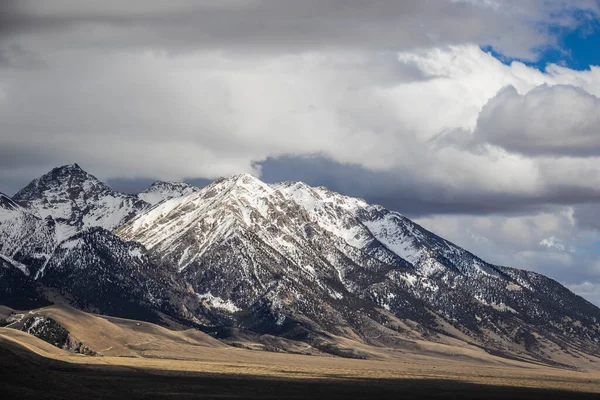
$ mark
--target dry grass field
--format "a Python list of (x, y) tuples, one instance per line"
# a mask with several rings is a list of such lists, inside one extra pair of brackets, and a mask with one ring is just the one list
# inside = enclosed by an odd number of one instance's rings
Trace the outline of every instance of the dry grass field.
[[(2, 352), (2, 392), (27, 396), (20, 389), (34, 390), (24, 382), (32, 379), (42, 392), (32, 392), (30, 396), (52, 395), (61, 390), (60, 381), (70, 382), (84, 395), (96, 394), (110, 398), (109, 389), (136, 387), (141, 397), (159, 393), (192, 397), (222, 396), (236, 398), (269, 398), (268, 394), (254, 388), (260, 381), (263, 388), (273, 387), (278, 389), (276, 398), (315, 398), (314, 390), (330, 398), (365, 397), (378, 393), (381, 398), (400, 393), (436, 398), (469, 395), (465, 398), (519, 398), (526, 395), (530, 398), (563, 398), (567, 395), (588, 398), (600, 397), (600, 360), (585, 358), (577, 371), (495, 357), (478, 348), (416, 341), (405, 349), (376, 348), (338, 337), (341, 346), (356, 348), (370, 357), (365, 360), (339, 358), (314, 351), (312, 356), (254, 350), (226, 345), (204, 333), (193, 330), (173, 331), (148, 323), (93, 315), (65, 307), (54, 306), (21, 314), (50, 317), (68, 329), (69, 333), (99, 354), (95, 356), (78, 355), (53, 346), (26, 333), (10, 328), (0, 328), (0, 348)], [(36, 373), (47, 370), (41, 381), (52, 376), (57, 388), (45, 392)], [(10, 315), (12, 310), (0, 307), (0, 319)], [(25, 369), (20, 372), (11, 362)], [(181, 392), (169, 392), (180, 386)], [(18, 311), (12, 317), (21, 318)]]

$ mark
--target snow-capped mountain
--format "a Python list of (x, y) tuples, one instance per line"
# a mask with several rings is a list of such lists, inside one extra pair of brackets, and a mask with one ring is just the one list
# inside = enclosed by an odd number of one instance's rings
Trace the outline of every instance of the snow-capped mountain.
[(147, 189), (137, 195), (138, 198), (153, 206), (166, 200), (185, 196), (199, 190), (199, 188), (183, 182), (170, 182), (156, 181)]
[(162, 323), (209, 324), (219, 320), (219, 316), (207, 310), (180, 275), (171, 267), (165, 264), (158, 264), (148, 257), (146, 249), (140, 244), (123, 242), (112, 233), (99, 227), (85, 228), (60, 242), (56, 241), (55, 222), (50, 216), (42, 219), (2, 194), (0, 198), (0, 304), (21, 309), (40, 307), (57, 301), (64, 302), (88, 311), (117, 316), (142, 319)]
[[(583, 357), (587, 354), (600, 355), (600, 310), (551, 279), (535, 273), (492, 265), (425, 229), (399, 213), (319, 187), (311, 187), (298, 181), (269, 185), (248, 174), (219, 179), (202, 189), (159, 181), (137, 198), (117, 193), (75, 165), (58, 168), (31, 183), (13, 199), (0, 195), (0, 280), (15, 286), (14, 296), (25, 302), (65, 301), (80, 308), (100, 313), (173, 323), (246, 329), (259, 334), (268, 333), (306, 342), (327, 351), (326, 338), (336, 335), (380, 346), (403, 346), (412, 339), (477, 346), (513, 357), (555, 363), (567, 357)], [(0, 301), (11, 300), (11, 290), (0, 293)]]
[(597, 351), (600, 338), (600, 310), (548, 278), (536, 274), (488, 264), (474, 255), (426, 230), (398, 213), (320, 188), (313, 188), (301, 183), (266, 184), (248, 174), (219, 180), (197, 192), (182, 198), (167, 201), (137, 216), (116, 231), (121, 238), (140, 242), (164, 262), (177, 267), (199, 296), (207, 296), (244, 313), (240, 323), (249, 328), (283, 334), (300, 326), (311, 331), (324, 331), (342, 335), (351, 332), (367, 341), (383, 343), (396, 335), (408, 334), (400, 321), (411, 321), (419, 326), (415, 330), (432, 337), (441, 333), (458, 332), (470, 343), (511, 354), (532, 354), (543, 359), (545, 349), (563, 345), (566, 337), (578, 351)]
[(339, 310), (333, 309), (310, 312), (321, 308), (321, 303), (327, 299), (338, 302), (344, 297), (343, 292), (359, 290), (363, 281), (381, 274), (390, 267), (348, 245), (342, 240), (319, 228), (295, 202), (287, 200), (281, 192), (249, 175), (241, 175), (222, 179), (185, 198), (169, 200), (138, 216), (116, 232), (124, 239), (138, 241), (146, 246), (165, 263), (176, 265), (201, 298), (210, 298), (213, 304), (233, 303), (235, 309), (264, 309), (271, 320), (269, 329), (278, 329), (291, 312), (306, 310), (302, 315), (318, 325), (345, 321)]
[(85, 228), (94, 227), (100, 227), (111, 230), (120, 225), (140, 211), (150, 206), (136, 197), (116, 192), (111, 189), (105, 184), (83, 170), (76, 163), (56, 168), (41, 177), (34, 180), (13, 197), (14, 201), (42, 218), (52, 218), (57, 224), (56, 230), (58, 242)]

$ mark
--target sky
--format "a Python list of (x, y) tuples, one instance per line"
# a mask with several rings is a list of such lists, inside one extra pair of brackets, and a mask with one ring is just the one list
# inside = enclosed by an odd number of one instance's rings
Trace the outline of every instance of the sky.
[(403, 213), (429, 229), (493, 263), (542, 272), (600, 306), (600, 3), (596, 0), (426, 0), (410, 2), (391, 0), (224, 0), (220, 1), (84, 0), (4, 0), (0, 2), (0, 191), (11, 195), (51, 167), (75, 162), (121, 191), (138, 192), (154, 180), (185, 180), (202, 185), (220, 176), (249, 172), (266, 181), (301, 180), (365, 199)]

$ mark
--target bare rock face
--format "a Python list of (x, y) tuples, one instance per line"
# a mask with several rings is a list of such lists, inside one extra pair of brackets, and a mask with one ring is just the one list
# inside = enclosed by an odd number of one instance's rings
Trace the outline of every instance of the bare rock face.
[(19, 269), (26, 275), (34, 274), (37, 268), (45, 263), (56, 245), (56, 233), (54, 221), (50, 219), (43, 219), (31, 211), (19, 205), (7, 196), (0, 193), (0, 255), (4, 257), (4, 261), (6, 265), (10, 264)]

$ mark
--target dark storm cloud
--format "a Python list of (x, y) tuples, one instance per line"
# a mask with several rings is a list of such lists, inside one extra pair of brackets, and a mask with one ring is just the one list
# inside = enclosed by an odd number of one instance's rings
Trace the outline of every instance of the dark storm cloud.
[(9, 68), (24, 69), (41, 68), (45, 67), (45, 63), (33, 53), (25, 50), (23, 47), (16, 43), (8, 43), (4, 44), (0, 43), (0, 68)]
[(585, 204), (581, 204), (574, 207), (573, 217), (577, 221), (578, 225), (584, 228), (600, 231), (600, 203), (587, 203)]
[(2, 178), (2, 182), (0, 186), (0, 193), (10, 197), (11, 196), (15, 195), (18, 191), (24, 187), (23, 180), (11, 178)]
[(411, 1), (379, 0), (366, 3), (361, 0), (232, 0), (219, 2), (182, 0), (168, 1), (101, 1), (64, 0), (44, 1), (28, 0), (14, 1), (10, 0), (3, 5), (0, 13), (1, 31), (3, 35), (26, 33), (59, 35), (62, 42), (59, 46), (158, 46), (174, 51), (200, 46), (216, 48), (224, 47), (274, 49), (292, 51), (300, 49), (335, 48), (402, 49), (473, 41), (492, 45), (513, 56), (529, 58), (533, 49), (554, 43), (548, 29), (550, 24), (570, 26), (578, 24), (563, 9), (582, 9), (589, 13), (597, 12), (597, 7), (587, 2), (531, 1), (519, 4), (505, 3), (500, 6), (485, 2), (432, 0)]
[(0, 2), (0, 33), (7, 32), (15, 29), (18, 24), (18, 16), (16, 15), (20, 14), (18, 7), (18, 0), (8, 0)]
[(286, 180), (302, 181), (313, 186), (325, 186), (332, 190), (351, 196), (363, 198), (372, 204), (378, 204), (412, 217), (420, 217), (437, 214), (457, 214), (482, 215), (495, 213), (502, 214), (525, 214), (547, 210), (556, 205), (567, 205), (587, 202), (594, 199), (600, 202), (600, 188), (560, 185), (550, 185), (542, 192), (537, 192), (530, 195), (520, 195), (514, 192), (488, 192), (483, 188), (472, 186), (458, 187), (425, 180), (418, 170), (389, 172), (373, 171), (357, 165), (337, 163), (324, 157), (290, 157), (270, 158), (260, 164), (262, 171), (262, 178), (267, 182), (274, 182)]
[(122, 193), (131, 194), (136, 194), (141, 192), (148, 188), (155, 180), (153, 179), (129, 179), (117, 178), (115, 179), (108, 179), (105, 183), (109, 186), (114, 190)]

